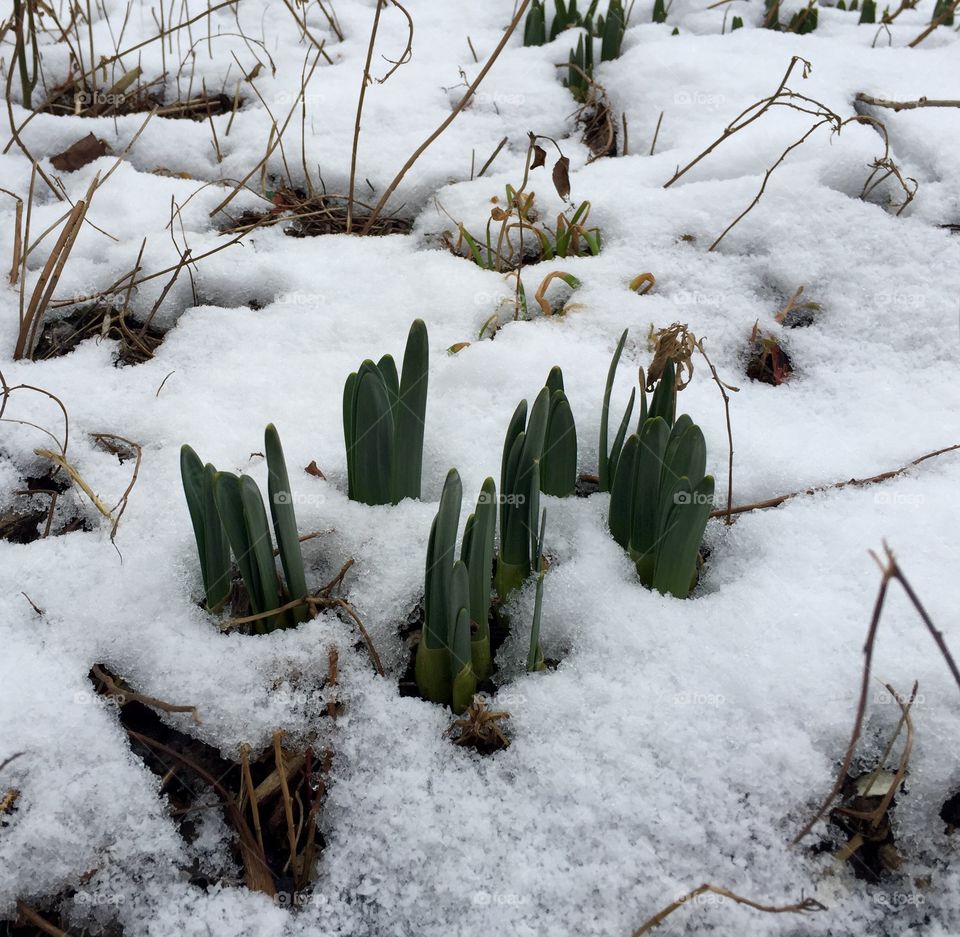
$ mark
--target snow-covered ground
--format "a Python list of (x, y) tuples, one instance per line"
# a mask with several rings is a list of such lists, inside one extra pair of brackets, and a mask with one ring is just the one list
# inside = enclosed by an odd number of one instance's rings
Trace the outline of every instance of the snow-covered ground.
[[(685, 602), (646, 591), (605, 527), (608, 496), (545, 501), (549, 517), (542, 639), (546, 656), (563, 658), (556, 672), (523, 674), (524, 633), (501, 648), (499, 706), (510, 711), (511, 748), (484, 758), (444, 739), (450, 712), (397, 693), (405, 655), (398, 628), (420, 594), (428, 529), (449, 466), (464, 478), (464, 514), (487, 474), (498, 476), (503, 433), (517, 400), (535, 395), (553, 364), (561, 365), (578, 429), (580, 471), (595, 472), (603, 380), (620, 331), (631, 329), (612, 408), (622, 413), (632, 373), (649, 362), (648, 329), (683, 321), (700, 338), (732, 394), (735, 504), (883, 471), (960, 441), (960, 237), (941, 226), (960, 223), (960, 109), (868, 110), (887, 125), (892, 156), (919, 191), (899, 217), (894, 186), (858, 198), (883, 141), (870, 125), (821, 128), (771, 177), (759, 205), (710, 253), (706, 248), (752, 200), (769, 165), (812, 124), (809, 115), (779, 108), (721, 146), (668, 189), (662, 185), (750, 104), (773, 92), (795, 54), (813, 64), (789, 86), (849, 118), (858, 92), (893, 100), (960, 99), (960, 42), (949, 27), (908, 48), (932, 17), (933, 0), (921, 0), (886, 29), (857, 24), (858, 14), (821, 6), (818, 31), (803, 37), (761, 29), (762, 2), (674, 0), (666, 24), (651, 23), (651, 0), (637, 0), (619, 59), (595, 70), (629, 133), (629, 155), (590, 162), (573, 121), (574, 101), (557, 76), (570, 40), (525, 49), (514, 35), (473, 102), (415, 164), (391, 204), (416, 217), (411, 235), (287, 238), (279, 226), (259, 230), (195, 266), (196, 306), (184, 275), (162, 306), (167, 336), (149, 363), (115, 368), (115, 343), (86, 341), (66, 357), (15, 363), (18, 287), (0, 289), (0, 367), (8, 385), (30, 383), (58, 395), (70, 413), (69, 459), (107, 502), (119, 498), (131, 475), (89, 435), (115, 432), (143, 446), (143, 463), (116, 537), (86, 500), (76, 502), (93, 529), (23, 544), (0, 542), (0, 760), (23, 751), (0, 775), (21, 797), (0, 828), (0, 917), (70, 890), (77, 932), (90, 918), (117, 921), (128, 935), (628, 935), (656, 911), (704, 881), (770, 905), (813, 896), (829, 909), (802, 919), (705, 899), (667, 918), (664, 934), (960, 934), (960, 856), (938, 812), (960, 785), (960, 693), (905, 596), (894, 585), (880, 629), (863, 751), (877, 758), (900, 713), (880, 685), (919, 686), (910, 774), (893, 816), (902, 870), (871, 886), (827, 854), (788, 844), (831, 787), (851, 729), (878, 570), (867, 553), (887, 539), (949, 645), (960, 654), (960, 453), (947, 454), (881, 485), (829, 491), (708, 527), (709, 562), (695, 596)], [(345, 711), (329, 740), (336, 756), (321, 825), (326, 842), (313, 895), (296, 914), (243, 887), (198, 889), (183, 872), (198, 849), (226, 856), (223, 830), (187, 848), (110, 707), (90, 694), (89, 666), (104, 661), (145, 694), (198, 707), (201, 719), (163, 717), (235, 758), (242, 742), (262, 749), (276, 728), (306, 737), (327, 705), (319, 687), (331, 645), (339, 649)], [(264, 479), (262, 427), (273, 420), (283, 437), (302, 531), (325, 531), (304, 546), (311, 585), (321, 585), (352, 556), (346, 587), (389, 671), (378, 678), (352, 628), (330, 616), (264, 638), (222, 633), (197, 603), (203, 590), (179, 474), (179, 445), (188, 441), (205, 460)], [(185, 240), (195, 256), (224, 242), (211, 211), (265, 153), (272, 118), (244, 81), (240, 112), (216, 117), (221, 163), (207, 123), (154, 118), (95, 198), (57, 289), (57, 298), (94, 294), (133, 267), (143, 237), (146, 272), (174, 265)], [(511, 284), (442, 248), (436, 236), (459, 221), (480, 229), (494, 197), (522, 178), (528, 130), (556, 138), (571, 161), (572, 200), (589, 199), (605, 244), (600, 256), (544, 263), (523, 272), (528, 296), (551, 269), (571, 271), (583, 282), (566, 316), (506, 322), (493, 342), (476, 336)], [(413, 59), (367, 92), (358, 156), (358, 193), (374, 202), (412, 151), (447, 115), (501, 37), (514, 4), (411, 1)], [(400, 352), (414, 317), (429, 325), (431, 362), (422, 501), (374, 508), (348, 502), (341, 416), (342, 381), (364, 358)], [(294, 104), (310, 44), (283, 3), (243, 0), (193, 27), (166, 49), (167, 89), (194, 41), (195, 84), (233, 96), (236, 81), (262, 60), (256, 87), (280, 123)], [(339, 42), (316, 6), (307, 6), (308, 29), (329, 51), (307, 86), (303, 149), (299, 107), (282, 140), (292, 180), (346, 192), (356, 105), (374, 0), (335, 0), (345, 39)], [(42, 165), (91, 130), (120, 154), (144, 119), (39, 116), (22, 130), (25, 144)], [(702, 426), (721, 504), (728, 479), (723, 403), (702, 359), (679, 405)], [(0, 506), (7, 510), (49, 439), (33, 427), (4, 422), (0, 446)], [(796, 374), (779, 388), (746, 379), (743, 359), (754, 321), (789, 350)], [(373, 71), (382, 77), (406, 42), (406, 20), (392, 6), (383, 11)], [(43, 395), (15, 392), (4, 415), (61, 432), (60, 411)], [(783, 330), (772, 318), (799, 286), (822, 307), (810, 328)], [(32, 164), (15, 146), (0, 158), (1, 186), (25, 198)], [(72, 201), (115, 161), (108, 155), (60, 179)], [(38, 179), (31, 230), (40, 233), (65, 212)], [(148, 3), (132, 4), (123, 46), (156, 33)], [(14, 248), (13, 200), (3, 196), (0, 255), (5, 268)], [(544, 215), (561, 207), (544, 168), (530, 176)], [(152, 78), (165, 68), (156, 42), (132, 56)], [(132, 308), (149, 312), (166, 277), (140, 286)], [(48, 81), (65, 74), (64, 47), (44, 49)], [(525, 588), (512, 610), (513, 621), (530, 622), (534, 595)], [(640, 297), (626, 284), (649, 270), (657, 287)], [(509, 141), (482, 179), (470, 177), (504, 137)], [(28, 263), (31, 289), (47, 256), (43, 245)], [(229, 210), (270, 207), (247, 192)], [(105, 0), (115, 31), (127, 4)], [(268, 163), (273, 178), (286, 172), (278, 149)], [(315, 459), (327, 480), (300, 471)], [(95, 35), (112, 51), (105, 19)]]

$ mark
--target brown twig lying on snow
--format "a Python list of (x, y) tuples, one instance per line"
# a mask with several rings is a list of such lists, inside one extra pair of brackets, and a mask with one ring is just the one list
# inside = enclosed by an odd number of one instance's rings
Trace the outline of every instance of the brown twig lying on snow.
[(861, 682), (861, 689), (851, 738), (834, 786), (815, 814), (793, 839), (792, 844), (796, 844), (812, 831), (813, 827), (825, 814), (845, 783), (852, 760), (855, 747), (861, 733), (866, 708), (874, 646), (883, 607), (890, 582), (894, 579), (900, 583), (921, 619), (933, 638), (960, 689), (960, 670), (945, 643), (942, 633), (936, 628), (899, 566), (890, 548), (884, 543), (884, 561), (871, 551), (871, 555), (881, 568), (882, 576), (872, 615), (864, 648), (864, 663)]
[(63, 456), (46, 449), (36, 449), (35, 454), (47, 459), (66, 471), (72, 480), (83, 492), (102, 515), (112, 522), (115, 522), (115, 517), (109, 508), (82, 477), (77, 469)]
[(196, 706), (190, 705), (174, 705), (153, 697), (141, 694), (133, 690), (122, 680), (99, 665), (94, 664), (91, 669), (91, 673), (103, 686), (107, 694), (122, 705), (128, 702), (137, 702), (145, 706), (156, 709), (168, 714), (189, 713), (195, 723), (202, 724)]
[(94, 433), (93, 437), (96, 441), (109, 446), (108, 440), (114, 440), (130, 446), (135, 451), (135, 463), (130, 482), (113, 509), (116, 513), (111, 533), (111, 541), (115, 538), (116, 532), (121, 518), (126, 509), (130, 494), (137, 481), (142, 460), (142, 447), (137, 443), (119, 435), (107, 433)]
[(729, 124), (720, 137), (681, 169), (679, 168), (663, 187), (668, 188), (706, 157), (723, 142), (735, 133), (756, 121), (782, 96), (799, 98), (809, 100), (786, 89), (786, 85), (797, 63), (803, 63), (802, 76), (807, 77), (812, 67), (810, 62), (798, 56), (793, 56), (781, 81), (773, 94), (749, 106)]
[[(844, 119), (821, 102), (787, 88), (787, 83), (796, 65), (802, 63), (802, 78), (807, 78), (812, 68), (811, 62), (794, 55), (774, 93), (752, 104), (739, 114), (707, 148), (682, 168), (678, 168), (672, 177), (663, 185), (668, 188), (730, 137), (750, 125), (775, 106), (786, 107), (814, 117), (814, 122), (801, 137), (789, 145), (766, 171), (759, 189), (751, 202), (721, 233), (707, 250), (714, 251), (724, 238), (759, 202), (772, 175), (793, 151), (801, 146), (821, 127), (829, 125), (833, 133), (839, 134), (848, 123), (869, 124), (879, 131), (884, 140), (884, 154), (874, 161), (873, 169), (865, 184), (860, 196), (862, 200), (882, 182), (891, 176), (895, 177), (904, 191), (905, 199), (895, 214), (900, 214), (913, 198), (918, 188), (915, 179), (912, 190), (890, 155), (888, 135), (883, 124), (875, 118), (858, 114)], [(884, 170), (885, 174), (876, 180), (877, 174)]]
[(333, 579), (315, 594), (290, 601), (275, 609), (260, 613), (229, 619), (221, 627), (225, 630), (281, 614), (292, 609), (307, 605), (312, 615), (316, 615), (320, 609), (338, 608), (345, 612), (355, 623), (367, 648), (372, 663), (380, 676), (386, 675), (381, 659), (372, 640), (362, 620), (352, 605), (339, 595), (331, 594), (338, 590), (346, 573), (354, 564), (354, 560), (350, 559), (343, 566)]
[(726, 888), (705, 883), (672, 902), (659, 912), (650, 918), (638, 929), (634, 932), (633, 937), (639, 937), (661, 924), (663, 920), (686, 903), (693, 902), (702, 895), (710, 893), (727, 898), (739, 904), (767, 913), (809, 913), (827, 910), (826, 906), (812, 898), (802, 898), (800, 902), (782, 906), (764, 905), (734, 893)]
[(732, 514), (739, 514), (776, 507), (788, 500), (803, 495), (812, 495), (820, 492), (853, 486), (857, 487), (882, 482), (901, 475), (913, 467), (929, 459), (960, 449), (960, 444), (956, 444), (923, 455), (899, 468), (883, 472), (867, 478), (859, 479), (852, 478), (847, 480), (800, 490), (761, 501), (728, 509), (713, 511), (709, 516), (714, 517)]
[(908, 110), (922, 108), (955, 108), (960, 107), (960, 100), (927, 99), (925, 96), (913, 101), (893, 101), (881, 98), (876, 98), (864, 93), (857, 93), (856, 100), (869, 105), (891, 109), (895, 111)]

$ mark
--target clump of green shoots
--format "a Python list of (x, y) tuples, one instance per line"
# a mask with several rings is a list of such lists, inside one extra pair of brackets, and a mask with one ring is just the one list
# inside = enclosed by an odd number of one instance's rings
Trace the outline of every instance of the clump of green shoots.
[(416, 681), (422, 695), (430, 701), (450, 706), (458, 715), (467, 708), (475, 694), (478, 680), (486, 679), (492, 671), (488, 623), (490, 603), (494, 529), (496, 518), (496, 494), (493, 480), (489, 478), (483, 484), (475, 513), (467, 519), (460, 559), (456, 559), (455, 551), (462, 496), (462, 485), (457, 470), (451, 469), (446, 478), (437, 514), (432, 524), (427, 549), (424, 588), (424, 625), (415, 660)]
[[(658, 364), (656, 355), (651, 371), (658, 371), (656, 379), (645, 383), (641, 369), (640, 394), (640, 416), (636, 431), (625, 437), (636, 394), (635, 387), (611, 450), (607, 446), (609, 400), (616, 369), (626, 337), (626, 330), (621, 336), (608, 375), (601, 418), (600, 459), (601, 490), (610, 490), (609, 525), (612, 536), (631, 556), (643, 585), (684, 599), (696, 583), (699, 549), (712, 505), (714, 478), (705, 474), (706, 448), (702, 432), (686, 414), (675, 419), (678, 379), (677, 365), (672, 358)], [(648, 405), (647, 391), (653, 392)]]
[(578, 12), (576, 0), (555, 0), (553, 18), (548, 32), (545, 7), (542, 0), (534, 0), (527, 15), (524, 33), (524, 46), (538, 46), (554, 40), (565, 30), (575, 28), (584, 30), (578, 37), (576, 47), (570, 50), (567, 76), (565, 82), (576, 99), (582, 102), (586, 99), (592, 80), (594, 61), (594, 40), (600, 39), (600, 61), (610, 61), (619, 57), (626, 24), (626, 17), (621, 0), (610, 0), (605, 15), (595, 16), (599, 0), (593, 0), (584, 15)]
[(257, 633), (265, 633), (306, 620), (309, 612), (304, 604), (277, 614), (269, 614), (287, 602), (305, 599), (307, 595), (304, 567), (288, 475), (279, 436), (271, 423), (265, 430), (265, 447), (268, 469), (268, 489), (271, 516), (285, 579), (285, 588), (278, 577), (269, 527), (260, 489), (251, 477), (216, 470), (212, 464), (204, 465), (191, 447), (184, 445), (181, 450), (181, 476), (196, 539), (208, 611), (221, 612), (229, 598), (231, 587), (230, 551), (236, 559), (253, 614), (261, 617), (253, 624)]
[[(874, 24), (876, 21), (876, 0), (863, 0), (859, 20), (859, 24)], [(852, 5), (850, 9), (856, 9)]]
[(461, 548), (461, 561), (465, 564), (468, 574), (470, 601), (469, 609), (471, 624), (471, 657), (474, 673), (478, 682), (488, 679), (492, 673), (489, 621), (491, 603), (497, 510), (496, 488), (493, 478), (488, 477), (483, 483), (474, 514), (467, 516)]
[(396, 504), (405, 498), (419, 499), (421, 489), (422, 457), (429, 364), (428, 336), (424, 322), (417, 318), (410, 327), (400, 376), (392, 356), (386, 354), (376, 363), (368, 359), (346, 379), (343, 396), (343, 421), (347, 460), (349, 499), (370, 505)]
[[(522, 194), (508, 184), (506, 188), (505, 208), (498, 205), (493, 207), (482, 240), (471, 234), (462, 223), (459, 227), (460, 239), (467, 247), (469, 257), (481, 268), (498, 272), (510, 271), (543, 260), (564, 259), (572, 257), (599, 255), (602, 246), (600, 228), (586, 226), (592, 203), (585, 200), (578, 205), (569, 218), (564, 212), (558, 213), (555, 227), (551, 228), (537, 220), (533, 205), (535, 193)], [(524, 243), (523, 232), (529, 232), (530, 236)], [(458, 244), (454, 249), (457, 254), (461, 252)]]

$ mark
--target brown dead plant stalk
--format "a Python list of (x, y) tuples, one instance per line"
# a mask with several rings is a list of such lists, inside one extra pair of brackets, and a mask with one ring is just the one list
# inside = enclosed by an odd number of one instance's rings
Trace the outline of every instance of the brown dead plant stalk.
[(774, 107), (785, 107), (813, 117), (813, 123), (799, 138), (789, 145), (765, 172), (759, 190), (743, 211), (731, 221), (709, 246), (708, 251), (714, 251), (726, 236), (760, 201), (773, 174), (794, 150), (799, 149), (820, 127), (829, 126), (832, 133), (839, 134), (846, 125), (851, 123), (872, 125), (884, 139), (884, 153), (875, 160), (860, 197), (864, 199), (882, 182), (890, 177), (895, 178), (904, 192), (904, 200), (896, 212), (898, 216), (912, 200), (917, 190), (917, 180), (905, 179), (890, 155), (889, 141), (884, 124), (875, 118), (858, 114), (844, 119), (823, 103), (793, 90), (787, 84), (797, 65), (802, 64), (801, 77), (806, 80), (812, 69), (811, 62), (798, 56), (793, 56), (778, 86), (772, 94), (748, 106), (725, 128), (719, 137), (697, 156), (680, 169), (663, 185), (667, 189), (732, 136), (755, 122)]
[(784, 905), (765, 905), (737, 894), (723, 887), (704, 883), (671, 903), (650, 918), (633, 933), (633, 937), (638, 937), (651, 931), (678, 909), (689, 903), (696, 903), (697, 899), (706, 894), (713, 894), (762, 912), (772, 914), (795, 913), (799, 914), (826, 911), (827, 907), (814, 899), (801, 897), (800, 902)]
[[(809, 834), (818, 821), (825, 815), (845, 784), (853, 759), (856, 746), (861, 734), (866, 711), (874, 648), (883, 609), (890, 583), (894, 580), (900, 584), (943, 657), (955, 681), (960, 689), (960, 671), (946, 644), (942, 633), (936, 628), (903, 572), (889, 546), (884, 542), (882, 559), (871, 550), (871, 554), (881, 570), (881, 579), (863, 651), (864, 659), (859, 698), (851, 736), (835, 784), (814, 815), (803, 827), (793, 839), (792, 844), (796, 844)], [(894, 693), (903, 712), (902, 722), (907, 722), (913, 695), (906, 702)], [(912, 743), (912, 732), (908, 737), (908, 743)], [(909, 760), (909, 744), (905, 754)], [(901, 762), (901, 767), (905, 773), (905, 766)]]
[(811, 487), (749, 504), (737, 506), (727, 510), (711, 512), (711, 518), (726, 514), (738, 514), (774, 508), (793, 498), (805, 495), (813, 495), (821, 492), (849, 487), (859, 487), (882, 482), (904, 474), (914, 467), (928, 460), (960, 449), (960, 444), (956, 444), (927, 453), (898, 468), (882, 472), (870, 477), (858, 479), (853, 478), (828, 484)]
[(703, 337), (695, 343), (696, 350), (703, 356), (711, 372), (712, 378), (716, 384), (722, 396), (725, 413), (725, 419), (728, 442), (728, 471), (727, 502), (726, 509), (723, 513), (727, 525), (732, 525), (732, 507), (733, 467), (734, 447), (730, 414), (730, 398), (728, 392), (737, 393), (740, 389), (721, 380), (715, 367), (704, 349)]
[(364, 236), (370, 232), (387, 203), (407, 173), (427, 148), (437, 139), (465, 108), (503, 50), (518, 25), (525, 15), (531, 0), (523, 0), (518, 5), (514, 16), (497, 45), (474, 80), (451, 112), (411, 155), (388, 186), (368, 217), (359, 233)]

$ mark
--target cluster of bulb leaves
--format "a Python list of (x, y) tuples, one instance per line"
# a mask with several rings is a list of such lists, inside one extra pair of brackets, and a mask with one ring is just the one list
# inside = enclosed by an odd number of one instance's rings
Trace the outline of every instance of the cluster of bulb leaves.
[(343, 395), (343, 424), (346, 449), (349, 499), (370, 505), (396, 504), (405, 498), (419, 499), (421, 490), (422, 457), (429, 365), (428, 337), (425, 323), (417, 318), (410, 327), (400, 375), (392, 355), (386, 354), (376, 363), (367, 359), (346, 379)]
[[(530, 409), (523, 399), (508, 423), (502, 454), (499, 498), (493, 477), (486, 479), (464, 528), (459, 558), (456, 549), (463, 488), (456, 469), (449, 471), (428, 540), (424, 584), (424, 625), (415, 663), (416, 679), (423, 697), (461, 712), (469, 705), (478, 684), (492, 676), (489, 619), (493, 592), (502, 604), (534, 574), (537, 580), (534, 616), (527, 665), (530, 671), (544, 668), (539, 638), (544, 576), (543, 548), (547, 512), (540, 510), (540, 493), (564, 498), (575, 493), (578, 435), (560, 367), (554, 367)], [(699, 549), (712, 503), (714, 479), (705, 474), (706, 450), (702, 432), (686, 414), (675, 419), (677, 387), (674, 362), (668, 360), (653, 388), (649, 406), (641, 369), (639, 421), (634, 432), (627, 434), (637, 394), (634, 387), (611, 446), (608, 442), (611, 390), (628, 332), (622, 332), (608, 372), (601, 415), (599, 476), (600, 490), (610, 492), (609, 526), (614, 539), (631, 555), (643, 585), (683, 599), (696, 584)], [(231, 553), (239, 568), (260, 634), (307, 619), (306, 603), (279, 612), (279, 608), (308, 596), (289, 480), (279, 436), (271, 423), (264, 432), (270, 512), (286, 583), (278, 578), (266, 509), (257, 483), (249, 476), (219, 471), (186, 446), (181, 449), (181, 476), (196, 539), (208, 610), (220, 613), (231, 595)], [(349, 497), (368, 504), (396, 503), (406, 497), (419, 498), (428, 367), (427, 336), (425, 324), (417, 319), (410, 328), (400, 377), (389, 354), (376, 363), (365, 361), (344, 386), (344, 428), (347, 450)]]
[(674, 362), (668, 360), (653, 389), (649, 405), (642, 379), (640, 390), (640, 414), (636, 431), (626, 436), (637, 392), (635, 387), (610, 449), (607, 440), (610, 396), (617, 366), (628, 333), (623, 331), (609, 369), (601, 420), (600, 451), (600, 487), (610, 492), (609, 527), (613, 538), (627, 551), (635, 563), (639, 579), (646, 587), (681, 598), (687, 597), (697, 581), (699, 550), (713, 501), (714, 477), (705, 474), (706, 448), (702, 432), (686, 413), (675, 419), (677, 387)]
[[(424, 584), (424, 625), (415, 663), (416, 681), (424, 698), (450, 706), (459, 714), (470, 704), (478, 683), (492, 675), (489, 620), (492, 593), (495, 589), (501, 604), (535, 572), (537, 578), (535, 608), (527, 666), (530, 671), (544, 669), (539, 639), (543, 584), (543, 547), (546, 511), (539, 512), (540, 492), (562, 497), (573, 495), (576, 483), (577, 443), (575, 425), (559, 367), (552, 368), (527, 417), (527, 400), (520, 401), (508, 426), (503, 451), (499, 500), (493, 477), (484, 480), (474, 512), (466, 521), (459, 560), (454, 557), (463, 488), (456, 469), (449, 471), (429, 536)], [(494, 544), (499, 512), (500, 547), (494, 568)]]
[(619, 57), (626, 23), (626, 18), (621, 0), (610, 0), (605, 18), (602, 14), (595, 19), (598, 0), (592, 0), (585, 14), (578, 12), (576, 0), (554, 0), (554, 11), (549, 33), (547, 29), (545, 6), (543, 0), (534, 0), (527, 15), (524, 32), (524, 46), (542, 45), (557, 38), (565, 29), (581, 27), (586, 33), (579, 35), (576, 49), (571, 49), (569, 59), (570, 67), (566, 82), (574, 96), (581, 101), (586, 98), (594, 66), (593, 40), (599, 38), (601, 42), (601, 61), (610, 61)]
[(196, 540), (208, 611), (221, 612), (230, 596), (232, 580), (231, 553), (237, 562), (253, 614), (261, 617), (253, 622), (256, 633), (266, 633), (304, 621), (309, 613), (305, 605), (267, 616), (287, 602), (306, 598), (307, 592), (304, 567), (287, 470), (279, 436), (273, 423), (265, 429), (265, 450), (268, 468), (268, 493), (272, 520), (286, 585), (278, 581), (270, 530), (260, 489), (251, 477), (217, 470), (210, 462), (204, 465), (194, 450), (186, 444), (181, 449), (181, 477)]

